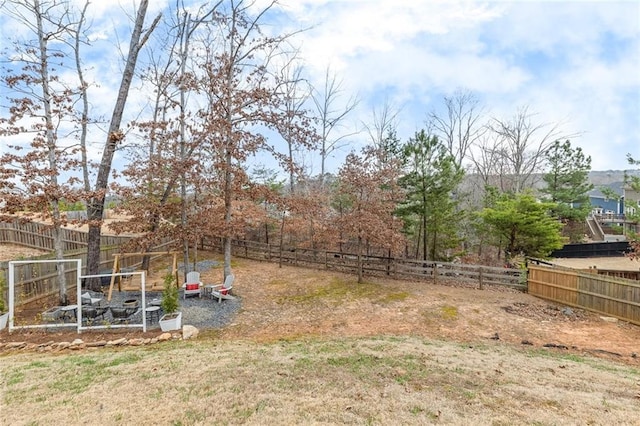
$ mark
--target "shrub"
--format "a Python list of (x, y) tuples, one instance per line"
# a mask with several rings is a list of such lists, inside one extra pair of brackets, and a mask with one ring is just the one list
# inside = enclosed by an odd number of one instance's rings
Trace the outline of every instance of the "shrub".
[(170, 273), (164, 276), (164, 284), (163, 295), (161, 305), (163, 310), (165, 314), (169, 314), (175, 312), (178, 308), (178, 290), (175, 284), (176, 278), (177, 277), (173, 274)]
[(0, 271), (0, 313), (4, 313), (6, 308), (5, 296), (6, 286), (5, 271), (1, 270)]

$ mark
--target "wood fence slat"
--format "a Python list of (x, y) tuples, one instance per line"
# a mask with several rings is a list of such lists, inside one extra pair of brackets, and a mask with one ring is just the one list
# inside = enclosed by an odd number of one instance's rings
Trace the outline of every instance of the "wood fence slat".
[(640, 282), (632, 280), (601, 275), (587, 272), (575, 271), (547, 266), (535, 265), (529, 265), (528, 292), (535, 296), (617, 318), (640, 325)]
[[(306, 266), (320, 269), (333, 270), (355, 274), (358, 268), (357, 255), (338, 252), (305, 248), (285, 247), (281, 250), (279, 246), (253, 241), (231, 240), (232, 255), (262, 261), (267, 260), (300, 266)], [(438, 277), (470, 282), (479, 282), (481, 274), (479, 265), (468, 265), (453, 263), (394, 258), (386, 256), (364, 256), (362, 263), (363, 272), (367, 275), (376, 276), (389, 276), (399, 279), (433, 280)], [(482, 274), (483, 284), (498, 285), (503, 285), (526, 290), (526, 270), (482, 266)], [(200, 240), (199, 246), (204, 250), (220, 250), (222, 243), (221, 239), (205, 237)]]

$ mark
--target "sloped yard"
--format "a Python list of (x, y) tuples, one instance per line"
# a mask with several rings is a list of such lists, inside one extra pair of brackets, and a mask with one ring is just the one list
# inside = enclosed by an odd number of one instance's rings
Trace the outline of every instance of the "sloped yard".
[[(151, 346), (43, 353), (3, 350), (0, 366), (3, 421), (9, 424), (48, 424), (63, 420), (68, 424), (414, 424), (635, 424), (640, 416), (640, 369), (636, 353), (640, 351), (640, 327), (604, 321), (597, 315), (556, 306), (517, 291), (498, 288), (479, 290), (451, 282), (450, 286), (376, 279), (358, 285), (352, 276), (235, 259), (236, 295), (241, 299), (242, 309), (224, 327), (202, 331), (197, 340), (160, 343)], [(76, 333), (20, 332), (10, 336), (5, 331), (0, 334), (2, 341), (13, 340), (75, 339)], [(203, 282), (220, 281), (220, 268), (202, 273)], [(83, 340), (104, 339), (101, 333), (82, 333)], [(203, 299), (203, 308), (216, 310), (218, 303)]]
[[(466, 342), (477, 342), (532, 347), (556, 346), (575, 353), (587, 353), (611, 357), (632, 364), (638, 364), (640, 352), (640, 327), (620, 322), (609, 322), (594, 314), (576, 309), (568, 309), (508, 288), (490, 287), (481, 290), (451, 281), (446, 285), (418, 282), (372, 279), (363, 284), (357, 284), (353, 276), (338, 273), (291, 267), (279, 268), (277, 264), (236, 259), (234, 270), (237, 280), (235, 293), (241, 300), (241, 311), (231, 319), (230, 325), (214, 330), (221, 338), (266, 341), (304, 337), (354, 337), (388, 335), (409, 335)], [(5, 330), (0, 335), (0, 342), (22, 340), (27, 341), (72, 340), (78, 337), (75, 331), (48, 333), (36, 331), (20, 331), (9, 335)], [(222, 270), (217, 268), (202, 272), (202, 280), (206, 283), (221, 282)], [(103, 333), (87, 332), (80, 335), (84, 341), (105, 339)], [(204, 299), (199, 309), (216, 309), (217, 303)], [(156, 336), (160, 331), (152, 329), (146, 336)], [(143, 335), (136, 331), (128, 331), (127, 336)], [(204, 253), (202, 258), (219, 256)]]

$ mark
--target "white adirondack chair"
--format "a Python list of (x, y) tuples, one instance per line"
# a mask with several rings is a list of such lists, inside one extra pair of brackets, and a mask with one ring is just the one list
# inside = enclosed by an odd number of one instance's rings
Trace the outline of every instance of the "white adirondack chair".
[(200, 280), (200, 273), (196, 271), (188, 272), (184, 285), (183, 283), (183, 297), (185, 300), (187, 296), (196, 295), (201, 298), (203, 284)]
[(234, 274), (229, 274), (225, 279), (224, 283), (215, 285), (212, 286), (211, 294), (213, 298), (217, 298), (219, 303), (224, 299), (234, 299), (235, 297), (230, 294), (231, 290), (232, 290), (235, 278)]

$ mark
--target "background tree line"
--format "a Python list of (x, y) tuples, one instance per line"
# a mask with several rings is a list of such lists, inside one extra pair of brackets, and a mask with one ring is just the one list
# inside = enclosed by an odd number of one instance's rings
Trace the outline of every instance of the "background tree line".
[[(584, 233), (580, 225), (589, 209), (587, 196), (591, 159), (574, 147), (558, 123), (539, 123), (525, 105), (508, 118), (491, 116), (472, 92), (462, 89), (442, 99), (443, 112), (425, 112), (424, 127), (404, 142), (395, 135), (402, 111), (387, 102), (373, 106), (369, 122), (358, 124), (371, 138), (367, 146), (356, 145), (348, 121), (358, 101), (357, 94), (344, 93), (340, 78), (327, 67), (323, 85), (314, 88), (305, 77), (304, 60), (295, 49), (297, 32), (279, 33), (266, 24), (279, 2), (224, 0), (189, 8), (179, 0), (153, 18), (147, 17), (148, 0), (141, 0), (133, 12), (128, 48), (121, 56), (121, 80), (110, 118), (95, 114), (93, 90), (101, 81), (88, 79), (87, 65), (93, 40), (86, 16), (91, 4), (59, 0), (3, 1), (0, 10), (22, 29), (3, 51), (0, 135), (8, 144), (0, 160), (0, 194), (3, 220), (13, 220), (18, 212), (49, 220), (55, 231), (68, 223), (63, 206), (85, 204), (89, 229), (88, 275), (98, 273), (102, 218), (107, 197), (113, 197), (130, 219), (117, 225), (116, 231), (141, 234), (126, 250), (148, 250), (163, 239), (173, 239), (188, 264), (200, 235), (221, 236), (224, 240), (224, 274), (230, 274), (231, 238), (254, 238), (280, 245), (337, 249), (364, 255), (374, 253), (444, 261), (470, 254), (480, 258), (492, 252), (507, 262), (515, 255), (546, 256), (565, 241), (579, 241)], [(337, 149), (351, 152), (333, 174), (328, 163)], [(141, 111), (127, 111), (127, 100), (132, 93), (147, 100)], [(308, 158), (320, 156), (321, 172), (314, 174)], [(61, 301), (67, 301), (62, 267), (59, 275)], [(89, 157), (90, 145), (101, 144), (99, 160)], [(56, 256), (61, 257), (61, 241), (56, 242)], [(122, 163), (113, 168), (116, 154)]]

